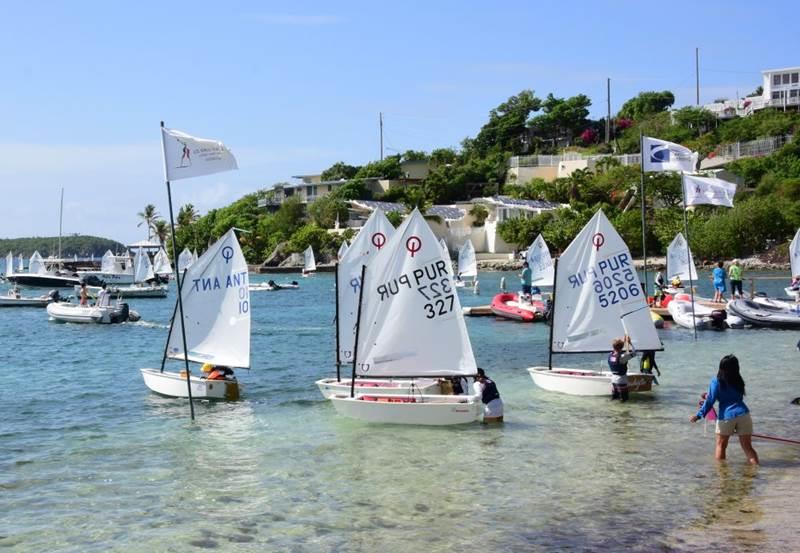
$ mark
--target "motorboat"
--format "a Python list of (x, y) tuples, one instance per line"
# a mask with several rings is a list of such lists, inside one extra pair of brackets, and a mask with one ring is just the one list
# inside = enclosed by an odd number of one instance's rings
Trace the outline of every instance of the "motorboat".
[[(237, 400), (240, 396), (240, 385), (235, 377), (213, 378), (213, 370), (207, 377), (193, 375), (188, 371), (189, 361), (208, 367), (245, 368), (250, 367), (250, 309), (247, 266), (233, 227), (199, 258), (191, 263), (180, 278), (187, 284), (181, 287), (182, 316), (173, 316), (162, 361), (168, 358), (185, 362), (184, 370), (166, 370), (163, 362), (161, 368), (140, 368), (145, 385), (152, 391), (165, 397), (188, 398), (190, 392), (193, 399)], [(207, 285), (191, 286), (194, 281), (209, 283)]]
[(13, 272), (6, 275), (6, 280), (18, 286), (31, 287), (58, 288), (71, 288), (76, 284), (80, 284), (80, 279), (61, 270), (53, 263), (49, 263), (44, 260), (37, 250), (30, 258), (28, 272)]
[(797, 306), (789, 307), (783, 302), (779, 304), (775, 302), (767, 303), (763, 300), (757, 301), (746, 299), (736, 299), (728, 302), (727, 307), (728, 311), (752, 325), (776, 328), (800, 329), (800, 310)]
[(299, 285), (296, 281), (277, 283), (272, 280), (266, 282), (252, 283), (249, 284), (249, 291), (271, 291), (286, 290), (299, 289)]
[(103, 324), (116, 324), (125, 322), (129, 320), (138, 320), (138, 313), (129, 309), (128, 304), (119, 302), (109, 306), (85, 305), (58, 302), (47, 304), (47, 312), (51, 320), (64, 323)]
[(18, 289), (15, 287), (8, 290), (5, 295), (0, 295), (0, 307), (46, 307), (50, 302), (59, 301), (60, 296), (57, 290), (53, 290), (47, 294), (34, 297), (23, 296)]
[[(362, 266), (362, 278), (358, 283), (358, 312), (352, 358), (351, 386), (355, 386), (359, 378), (396, 379), (466, 377), (476, 375), (477, 369), (459, 300), (452, 286), (452, 275), (440, 244), (419, 210), (415, 209), (368, 264)], [(331, 395), (329, 399), (339, 415), (370, 423), (440, 426), (473, 423), (482, 420), (484, 407), (479, 394), (466, 395), (426, 394), (412, 389), (400, 396), (382, 393), (377, 386), (376, 392), (358, 393), (353, 390)], [(413, 286), (399, 286), (396, 293), (387, 295), (388, 288), (380, 283), (398, 282), (412, 274), (417, 275)], [(353, 244), (345, 257), (358, 246)]]
[[(613, 340), (627, 335), (636, 351), (659, 351), (663, 349), (651, 317), (650, 311), (633, 265), (630, 250), (602, 211), (598, 210), (554, 264), (554, 295), (552, 307), (548, 365), (529, 367), (528, 371), (535, 385), (545, 390), (578, 396), (608, 396), (611, 391), (612, 373), (608, 370), (556, 367), (551, 363), (554, 354), (602, 353), (610, 351)], [(652, 390), (653, 375), (628, 369), (628, 392), (646, 392)]]
[[(111, 286), (107, 287), (108, 292), (114, 297), (129, 298), (165, 298), (168, 294), (168, 285), (164, 284), (134, 284), (127, 286)], [(96, 298), (101, 288), (100, 286), (86, 286), (89, 297)], [(77, 285), (74, 288), (75, 296), (80, 297), (81, 286)]]
[(532, 322), (546, 319), (547, 315), (547, 305), (540, 294), (536, 294), (532, 295), (530, 301), (524, 300), (520, 300), (518, 295), (513, 293), (499, 293), (493, 299), (491, 305), (491, 309), (495, 316), (523, 322)]
[(694, 308), (691, 300), (687, 301), (683, 299), (673, 298), (669, 303), (667, 308), (674, 322), (680, 326), (691, 329), (695, 328), (698, 330), (724, 330), (727, 326), (726, 322), (727, 314), (725, 309), (714, 309), (694, 301)]

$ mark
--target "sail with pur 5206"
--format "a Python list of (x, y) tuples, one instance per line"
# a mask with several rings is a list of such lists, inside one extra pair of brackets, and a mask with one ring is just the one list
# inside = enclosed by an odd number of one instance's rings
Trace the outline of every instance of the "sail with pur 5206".
[[(250, 367), (250, 308), (248, 286), (248, 268), (234, 231), (232, 228), (187, 269), (183, 277), (181, 290), (188, 352), (188, 359), (194, 362), (245, 368)], [(180, 314), (179, 310), (170, 333), (167, 350), (169, 358), (184, 359)]]
[(598, 211), (558, 259), (551, 347), (554, 353), (601, 352), (610, 351), (612, 341), (627, 334), (631, 337), (634, 348), (640, 350), (661, 350), (662, 346), (655, 329), (629, 249), (602, 211)]
[(361, 376), (435, 376), (476, 374), (476, 364), (459, 300), (439, 242), (420, 212), (416, 208), (397, 230), (387, 244), (366, 267), (356, 364), (356, 373)]
[(553, 261), (548, 246), (540, 233), (526, 252), (526, 260), (532, 273), (532, 285), (543, 286), (552, 286), (554, 281), (554, 272)]
[(669, 245), (667, 251), (667, 278), (671, 279), (676, 276), (685, 282), (694, 281), (698, 280), (697, 272), (690, 249), (682, 233), (679, 232)]
[(475, 249), (470, 239), (467, 239), (460, 249), (458, 256), (458, 273), (460, 278), (477, 276), (477, 262)]
[(789, 252), (792, 276), (800, 276), (800, 230), (798, 230), (790, 244)]
[(395, 231), (394, 227), (381, 209), (375, 209), (338, 263), (337, 269), (338, 287), (338, 307), (339, 359), (350, 364), (353, 360), (353, 352), (361, 276), (362, 265), (368, 265), (375, 256), (386, 244)]

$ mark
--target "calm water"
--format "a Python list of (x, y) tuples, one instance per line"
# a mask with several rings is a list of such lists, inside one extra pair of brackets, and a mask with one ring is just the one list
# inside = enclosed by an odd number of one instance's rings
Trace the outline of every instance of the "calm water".
[[(745, 466), (739, 446), (731, 443), (729, 465), (719, 468), (713, 460), (713, 429), (687, 423), (721, 356), (733, 352), (740, 357), (757, 432), (797, 439), (800, 408), (788, 403), (800, 393), (800, 355), (795, 349), (799, 332), (750, 330), (702, 333), (696, 343), (685, 329), (660, 330), (666, 350), (658, 356), (662, 384), (651, 397), (621, 405), (602, 398), (576, 398), (545, 392), (534, 386), (524, 367), (547, 362), (548, 327), (480, 318), (467, 320), (477, 359), (498, 384), (506, 406), (506, 423), (499, 427), (417, 428), (367, 425), (341, 418), (319, 395), (313, 380), (333, 374), (333, 275), (323, 274), (302, 281), (300, 291), (253, 293), (252, 372), (238, 371), (245, 388), (241, 403), (196, 404), (197, 422), (190, 424), (186, 402), (156, 397), (145, 388), (138, 369), (160, 363), (172, 300), (130, 300), (144, 322), (111, 326), (63, 325), (49, 322), (43, 310), (0, 310), (0, 334), (8, 368), (0, 393), (0, 547), (10, 551), (402, 551), (539, 551), (572, 550), (692, 551), (701, 544), (734, 543), (743, 550), (764, 551), (795, 539), (798, 523), (775, 524), (768, 510), (794, 509), (800, 449), (757, 442), (763, 465), (754, 471)], [(461, 293), (464, 305), (488, 304), (502, 273), (481, 273), (482, 296)], [(727, 531), (730, 524), (769, 528), (755, 539)], [(602, 357), (560, 357), (558, 363), (604, 365)], [(770, 286), (775, 294), (785, 283), (776, 280)], [(704, 280), (700, 292), (711, 294)]]

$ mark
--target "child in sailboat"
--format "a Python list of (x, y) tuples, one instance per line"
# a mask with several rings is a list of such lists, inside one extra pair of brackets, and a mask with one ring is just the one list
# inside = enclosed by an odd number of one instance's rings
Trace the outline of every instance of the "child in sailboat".
[(481, 368), (477, 368), (477, 372), (474, 384), (475, 394), (481, 396), (482, 403), (485, 405), (484, 410), (484, 422), (503, 422), (503, 403), (495, 383), (485, 375), (485, 371)]
[(206, 380), (235, 380), (234, 371), (228, 367), (214, 365), (207, 363), (202, 366), (201, 371), (207, 373)]
[[(620, 399), (623, 402), (627, 401), (629, 397), (627, 374), (628, 369), (627, 364), (632, 358), (636, 356), (636, 352), (632, 348), (630, 336), (626, 335), (622, 338), (615, 339), (612, 343), (612, 350), (608, 357), (609, 368), (612, 375), (611, 381), (612, 389), (612, 400)], [(627, 351), (623, 352), (623, 350), (627, 345)]]

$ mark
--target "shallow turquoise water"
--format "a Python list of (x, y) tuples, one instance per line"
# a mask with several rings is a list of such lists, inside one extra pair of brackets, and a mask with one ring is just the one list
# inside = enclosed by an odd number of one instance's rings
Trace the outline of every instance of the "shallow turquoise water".
[[(137, 369), (159, 364), (173, 300), (130, 300), (144, 322), (113, 326), (62, 325), (49, 322), (43, 310), (0, 310), (0, 334), (9, 367), (0, 390), (0, 545), (11, 551), (186, 551), (210, 549), (229, 551), (451, 551), (469, 549), (525, 551), (693, 550), (680, 536), (682, 529), (711, 527), (716, 509), (730, 509), (745, 496), (763, 494), (774, 480), (797, 476), (800, 449), (757, 442), (763, 465), (754, 472), (746, 468), (738, 446), (731, 444), (729, 471), (722, 475), (713, 460), (713, 429), (687, 423), (721, 356), (733, 352), (740, 357), (757, 432), (797, 439), (800, 410), (788, 402), (800, 394), (800, 354), (794, 349), (800, 332), (753, 330), (702, 333), (696, 343), (687, 329), (660, 330), (666, 351), (658, 355), (662, 384), (652, 396), (623, 405), (600, 398), (574, 398), (536, 389), (524, 368), (547, 362), (548, 327), (481, 318), (467, 319), (478, 363), (497, 381), (506, 406), (506, 423), (501, 427), (416, 428), (366, 425), (339, 417), (318, 393), (313, 381), (334, 372), (333, 275), (321, 274), (301, 281), (300, 291), (253, 292), (252, 372), (239, 371), (245, 398), (239, 403), (196, 404), (197, 422), (189, 423), (186, 402), (157, 397), (147, 390)], [(502, 273), (481, 273), (482, 296), (461, 293), (463, 305), (488, 304)], [(555, 363), (604, 365), (600, 356), (561, 356)], [(763, 288), (776, 294), (784, 283), (776, 280)], [(703, 280), (700, 292), (708, 296), (711, 286)]]

